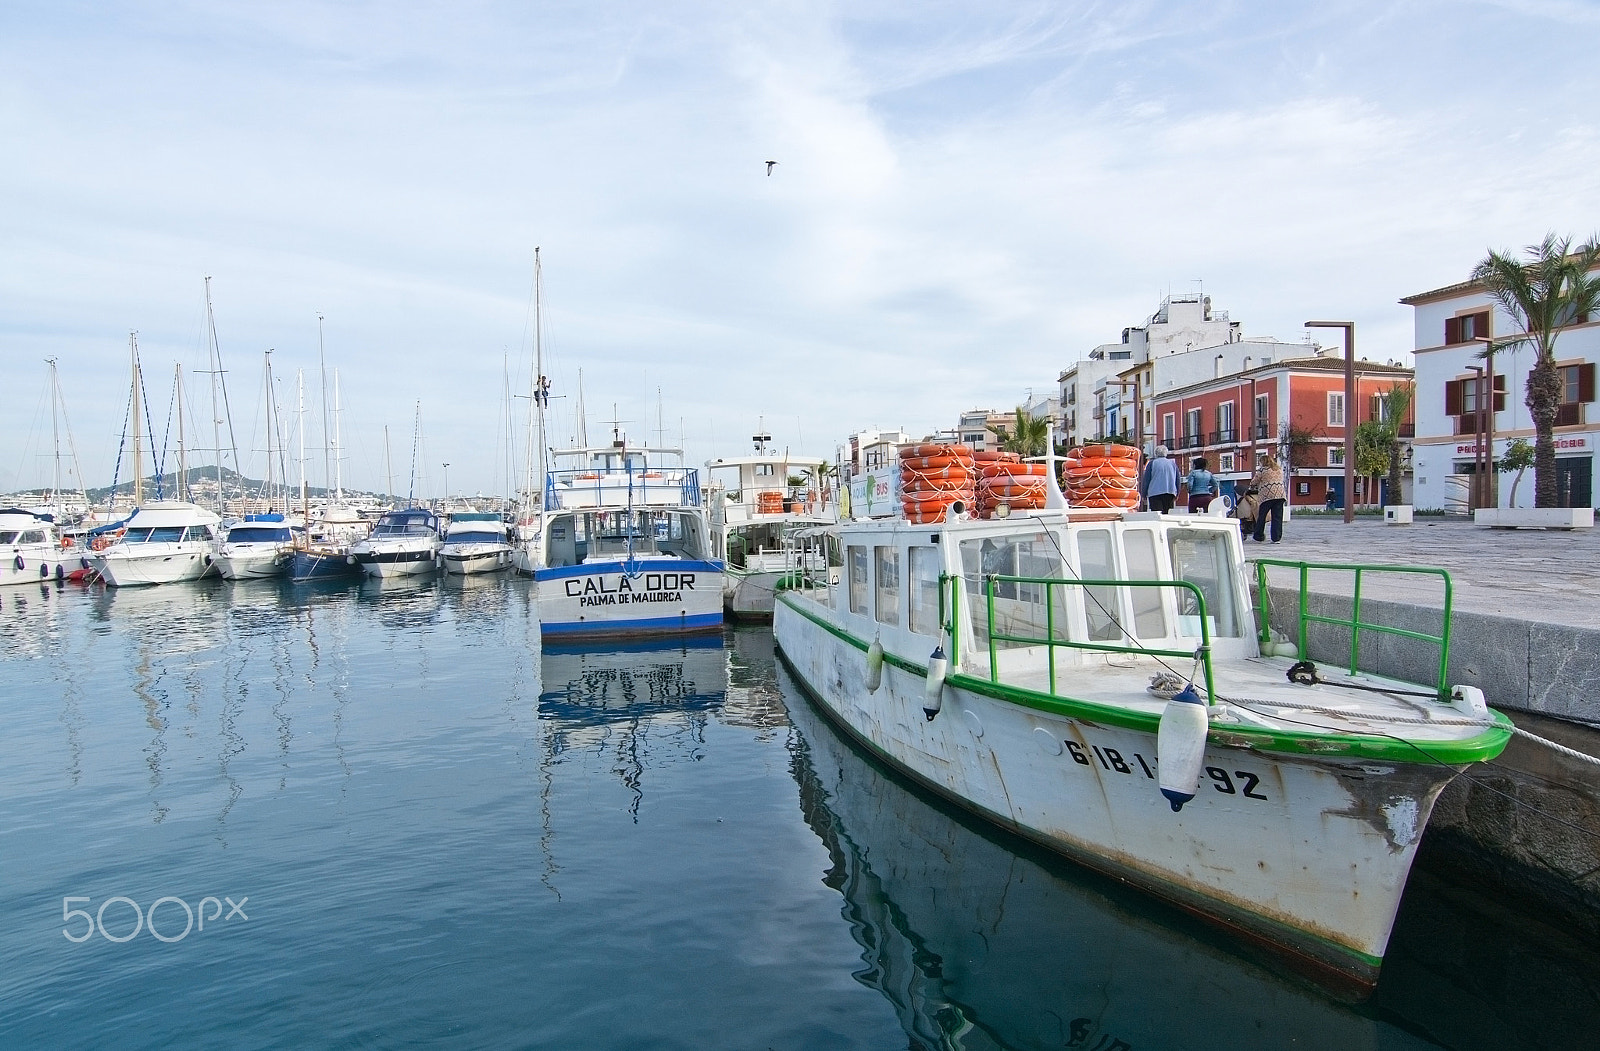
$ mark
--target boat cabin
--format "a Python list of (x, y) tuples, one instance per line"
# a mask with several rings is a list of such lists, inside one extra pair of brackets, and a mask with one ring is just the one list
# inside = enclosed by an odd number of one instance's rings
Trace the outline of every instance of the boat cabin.
[(936, 526), (917, 526), (898, 520), (847, 523), (825, 536), (830, 572), (813, 597), (833, 610), (842, 628), (861, 639), (879, 638), (887, 651), (923, 657), (935, 644), (953, 645), (952, 665), (982, 675), (1102, 664), (1135, 649), (1193, 652), (1206, 643), (1215, 657), (1255, 656), (1258, 652), (1248, 580), (1237, 523), (1217, 516), (1065, 511), (1031, 514), (1025, 519), (959, 521)]

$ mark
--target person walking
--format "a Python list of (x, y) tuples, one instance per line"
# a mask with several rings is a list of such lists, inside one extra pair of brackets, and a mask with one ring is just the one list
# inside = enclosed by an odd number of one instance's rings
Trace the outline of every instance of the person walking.
[(1270, 537), (1272, 543), (1280, 543), (1282, 536), (1282, 521), (1286, 498), (1286, 490), (1283, 467), (1275, 451), (1272, 451), (1257, 469), (1249, 485), (1257, 490), (1259, 499), (1252, 538), (1257, 542), (1262, 542), (1266, 533), (1267, 524), (1270, 517)]
[(1171, 511), (1176, 499), (1178, 488), (1177, 464), (1169, 457), (1167, 446), (1157, 444), (1154, 457), (1146, 465), (1144, 490), (1150, 510), (1165, 514)]
[(1197, 457), (1191, 460), (1191, 469), (1184, 481), (1188, 496), (1188, 512), (1199, 513), (1206, 511), (1216, 494), (1216, 478), (1208, 469), (1208, 461), (1203, 457)]

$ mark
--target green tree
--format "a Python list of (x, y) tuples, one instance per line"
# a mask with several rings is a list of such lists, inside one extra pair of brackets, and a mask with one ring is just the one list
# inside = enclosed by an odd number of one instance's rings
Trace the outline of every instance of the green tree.
[(1050, 435), (1050, 422), (1048, 417), (1035, 417), (1028, 414), (1024, 408), (1017, 407), (1013, 428), (1008, 430), (1005, 425), (992, 425), (987, 428), (1000, 439), (1000, 449), (1015, 453), (1025, 457), (1043, 457), (1049, 447)]
[(1557, 506), (1556, 462), (1553, 430), (1561, 402), (1562, 382), (1554, 351), (1560, 329), (1591, 317), (1600, 303), (1600, 275), (1590, 273), (1600, 266), (1600, 237), (1592, 236), (1588, 242), (1573, 248), (1571, 237), (1561, 238), (1550, 232), (1540, 244), (1526, 247), (1527, 261), (1517, 260), (1511, 253), (1491, 251), (1474, 269), (1472, 275), (1522, 330), (1520, 335), (1494, 341), (1494, 350), (1526, 343), (1535, 349), (1535, 361), (1527, 379), (1525, 400), (1534, 424), (1535, 505), (1540, 508)]
[(1402, 445), (1399, 432), (1414, 397), (1414, 383), (1408, 382), (1394, 384), (1381, 396), (1382, 406), (1381, 418), (1358, 424), (1355, 437), (1355, 466), (1357, 474), (1372, 479), (1388, 475), (1388, 501), (1391, 506), (1401, 503), (1401, 477)]
[(1496, 469), (1503, 473), (1516, 472), (1507, 506), (1515, 507), (1517, 489), (1528, 467), (1534, 465), (1534, 445), (1521, 437), (1510, 440), (1506, 450), (1497, 462)]

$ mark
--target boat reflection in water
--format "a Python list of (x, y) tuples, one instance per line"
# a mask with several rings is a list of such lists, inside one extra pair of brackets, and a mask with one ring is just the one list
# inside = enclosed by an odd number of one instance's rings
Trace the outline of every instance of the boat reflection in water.
[(1144, 1051), (1150, 1049), (1404, 1048), (1437, 1046), (1259, 966), (1224, 946), (1221, 936), (1182, 913), (987, 829), (909, 789), (844, 742), (783, 673), (779, 678), (797, 736), (793, 767), (805, 819), (833, 858), (824, 881), (845, 896), (844, 912), (866, 965), (855, 977), (890, 1000), (914, 1048), (1081, 1048), (1087, 1051)]

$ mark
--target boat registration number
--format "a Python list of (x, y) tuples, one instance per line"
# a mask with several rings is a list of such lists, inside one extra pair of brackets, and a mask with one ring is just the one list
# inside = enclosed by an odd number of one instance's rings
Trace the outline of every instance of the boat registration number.
[[(1063, 743), (1075, 764), (1092, 767), (1098, 765), (1108, 772), (1132, 775), (1140, 774), (1154, 781), (1154, 760), (1148, 760), (1138, 752), (1132, 753), (1132, 763), (1116, 749), (1110, 746), (1092, 745), (1085, 746), (1076, 741), (1067, 740)], [(1221, 767), (1207, 766), (1203, 769), (1217, 792), (1230, 795), (1239, 794), (1251, 799), (1268, 800), (1268, 796), (1260, 791), (1261, 779), (1258, 775), (1246, 770), (1229, 771)]]

